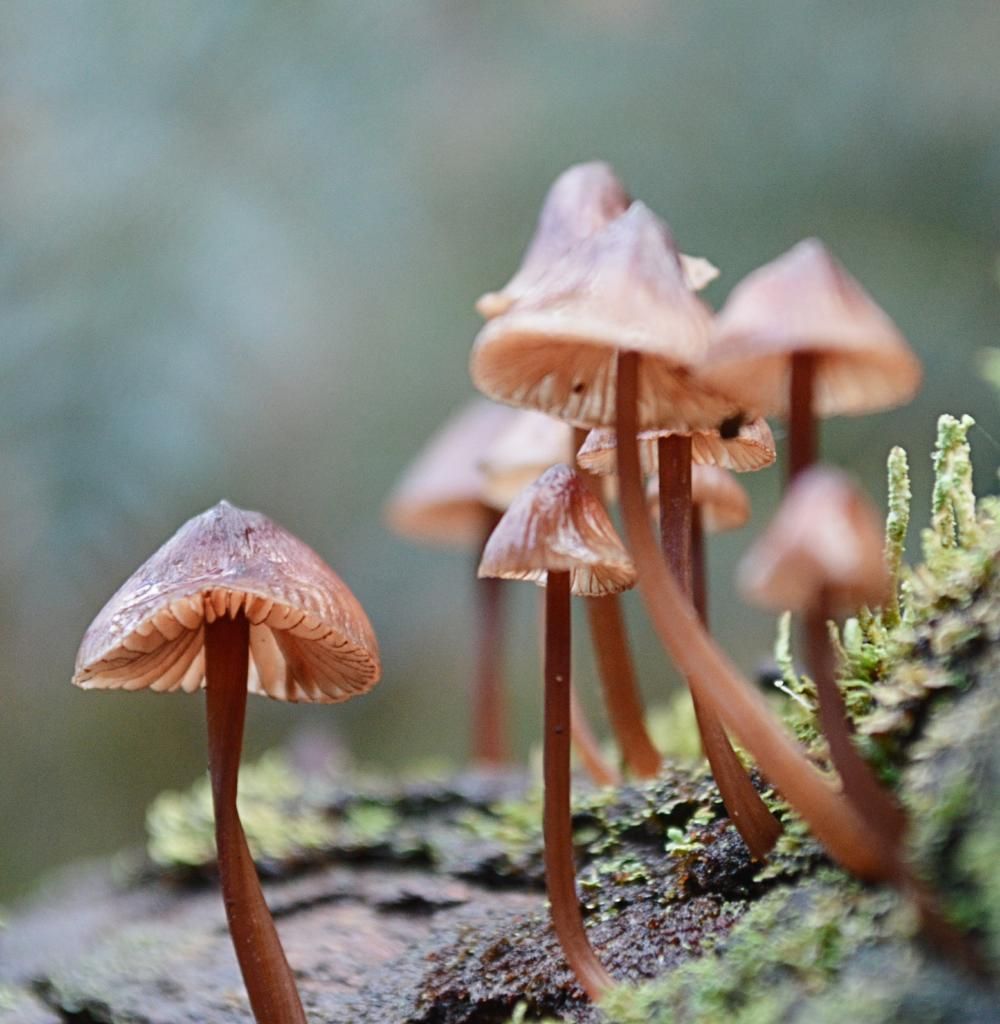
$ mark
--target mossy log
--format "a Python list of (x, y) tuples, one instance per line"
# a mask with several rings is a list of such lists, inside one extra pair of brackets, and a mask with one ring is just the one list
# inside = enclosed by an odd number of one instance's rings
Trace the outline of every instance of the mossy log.
[[(469, 776), (398, 784), (346, 772), (303, 776), (279, 755), (247, 768), (241, 780), (241, 813), (310, 1021), (320, 1024), (497, 1024), (535, 1020), (637, 1024), (766, 1024), (770, 1022), (995, 1022), (1000, 1019), (1000, 523), (1000, 500), (962, 506), (962, 481), (936, 502), (933, 528), (925, 536), (925, 564), (906, 576), (902, 606), (892, 616), (864, 614), (836, 634), (843, 689), (862, 751), (910, 811), (909, 854), (915, 868), (986, 967), (986, 977), (968, 972), (956, 950), (928, 943), (904, 897), (888, 889), (860, 885), (832, 866), (789, 809), (757, 779), (758, 787), (786, 829), (766, 864), (753, 863), (704, 769), (670, 762), (654, 781), (596, 792), (580, 785), (574, 811), (579, 887), (593, 944), (620, 985), (598, 1009), (588, 1005), (564, 964), (547, 921), (541, 872), (540, 795), (527, 777)], [(213, 877), (212, 820), (206, 782), (186, 794), (163, 795), (150, 810), (148, 850), (68, 872), (50, 882), (0, 930), (0, 1024), (47, 1024), (64, 1021), (157, 1024), (249, 1022), (250, 1014)], [(787, 720), (820, 766), (826, 760), (807, 681), (796, 675), (785, 643), (779, 653)]]

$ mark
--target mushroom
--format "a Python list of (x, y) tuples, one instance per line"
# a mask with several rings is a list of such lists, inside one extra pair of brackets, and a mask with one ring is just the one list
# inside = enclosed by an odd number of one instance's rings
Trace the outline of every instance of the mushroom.
[(634, 584), (635, 569), (603, 508), (579, 476), (565, 464), (552, 467), (512, 502), (484, 549), (478, 575), (509, 579), (529, 580), (545, 587), (544, 732), (544, 855), (547, 887), (554, 929), (569, 964), (590, 998), (597, 1000), (613, 982), (588, 942), (575, 885), (570, 804), (569, 737), (570, 714), (571, 594), (595, 596), (619, 592)]
[[(547, 412), (581, 427), (612, 426), (621, 413), (615, 390), (623, 359), (642, 363), (642, 374), (630, 399), (639, 428), (675, 431), (658, 441), (660, 466), (668, 485), (663, 490), (663, 536), (668, 562), (690, 593), (690, 431), (715, 426), (739, 411), (731, 400), (697, 384), (692, 373), (707, 351), (712, 312), (688, 289), (669, 228), (642, 203), (638, 202), (551, 267), (533, 290), (478, 332), (469, 367), (476, 387), (494, 399)], [(728, 811), (755, 856), (762, 857), (769, 851), (780, 832), (708, 706), (696, 708), (703, 743)], [(636, 479), (634, 501), (644, 502), (641, 483)]]
[[(507, 312), (510, 306), (530, 292), (553, 264), (568, 255), (578, 243), (592, 236), (627, 209), (631, 201), (621, 181), (607, 162), (593, 161), (572, 166), (562, 173), (551, 186), (542, 207), (535, 233), (514, 276), (499, 292), (487, 292), (476, 301), (476, 309), (486, 320)], [(718, 276), (718, 270), (707, 259), (680, 255), (685, 276), (691, 289), (700, 290)]]
[[(693, 600), (702, 622), (708, 625), (708, 604), (706, 558), (704, 538), (705, 533), (720, 533), (741, 528), (749, 521), (751, 512), (750, 500), (746, 491), (728, 470), (709, 464), (695, 464), (692, 468), (692, 500), (694, 511), (692, 518), (692, 554)], [(647, 486), (647, 499), (654, 517), (659, 521), (659, 480), (654, 476)]]
[[(609, 594), (602, 597), (586, 599), (585, 606), (606, 709), (623, 759), (630, 772), (637, 778), (653, 778), (659, 773), (661, 758), (646, 729), (643, 708), (621, 606), (617, 594)], [(487, 452), (482, 463), (485, 474), (487, 500), (504, 510), (517, 494), (551, 465), (571, 459), (583, 439), (565, 422), (531, 409), (519, 411), (514, 422), (496, 441)], [(600, 753), (586, 728), (574, 689), (574, 740), (591, 776), (604, 785), (612, 779), (594, 756)], [(593, 492), (600, 501), (599, 487), (591, 486)], [(593, 478), (587, 474), (584, 478), (590, 487)]]
[(779, 611), (788, 609), (805, 615), (808, 662), (819, 699), (819, 717), (834, 766), (840, 774), (847, 797), (858, 807), (872, 829), (883, 832), (889, 842), (898, 843), (906, 826), (902, 811), (881, 785), (855, 747), (843, 697), (837, 684), (833, 650), (827, 628), (828, 619), (855, 611), (863, 605), (880, 606), (888, 600), (891, 584), (883, 553), (883, 534), (876, 509), (843, 473), (832, 469), (814, 467), (796, 477), (771, 524), (746, 555), (740, 567), (740, 588), (751, 602)]
[(707, 383), (739, 400), (743, 407), (758, 415), (785, 414), (789, 420), (789, 481), (815, 461), (817, 416), (854, 415), (889, 408), (909, 401), (919, 388), (922, 367), (895, 324), (817, 239), (806, 239), (770, 263), (752, 272), (734, 288), (715, 323), (712, 343), (699, 376)]
[[(385, 504), (385, 521), (395, 532), (418, 541), (473, 549), (477, 558), (500, 516), (485, 498), (485, 478), (481, 464), (482, 456), (517, 416), (510, 408), (477, 398), (468, 403), (439, 429), (408, 469)], [(502, 669), (503, 600), (501, 587), (494, 580), (482, 580), (476, 584), (478, 611), (477, 648), (472, 707), (471, 744), (473, 761), (483, 767), (495, 767), (508, 762), (510, 758), (505, 726), (506, 713)]]
[(314, 551), (265, 516), (237, 508), (224, 501), (186, 523), (119, 588), (86, 631), (77, 656), (73, 682), (83, 688), (194, 692), (205, 687), (211, 784), (215, 814), (219, 872), (230, 931), (255, 1018), (262, 1024), (304, 1024), (305, 1018), (293, 976), (265, 902), (237, 812), (237, 782), (248, 691), (287, 701), (336, 703), (365, 692), (379, 680), (380, 668), (376, 639), (362, 607), (343, 582)]

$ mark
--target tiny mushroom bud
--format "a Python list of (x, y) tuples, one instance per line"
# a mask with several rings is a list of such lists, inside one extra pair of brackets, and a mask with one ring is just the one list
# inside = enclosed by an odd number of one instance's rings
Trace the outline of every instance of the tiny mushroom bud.
[(845, 793), (871, 827), (891, 845), (898, 844), (906, 823), (903, 814), (854, 747), (844, 701), (837, 682), (827, 623), (829, 617), (855, 611), (860, 605), (882, 605), (890, 595), (890, 579), (883, 555), (883, 530), (877, 512), (865, 496), (840, 471), (815, 467), (800, 474), (790, 487), (772, 523), (747, 554), (740, 568), (740, 587), (752, 602), (777, 610), (789, 609), (805, 615), (809, 667), (818, 693), (820, 719), (833, 762), (841, 776)]
[(575, 886), (570, 807), (570, 593), (592, 596), (618, 592), (633, 585), (636, 571), (602, 506), (581, 478), (565, 464), (551, 468), (512, 502), (485, 548), (479, 574), (532, 581), (546, 587), (545, 647), (544, 816), (543, 826), (546, 880), (554, 929), (570, 965), (589, 997), (597, 1000), (613, 982), (588, 942)]
[(709, 384), (734, 398), (743, 407), (758, 415), (785, 414), (790, 420), (790, 479), (815, 461), (815, 417), (863, 414), (909, 402), (922, 380), (920, 363), (891, 319), (816, 239), (807, 239), (770, 263), (751, 273), (734, 288), (715, 323), (713, 342), (699, 376)]
[(334, 704), (367, 691), (379, 680), (380, 666), (375, 635), (361, 606), (341, 580), (312, 549), (262, 515), (222, 503), (189, 521), (123, 584), (92, 623), (80, 645), (73, 681), (82, 688), (194, 692), (205, 687), (211, 776), (220, 876), (230, 930), (254, 1014), (260, 1024), (304, 1024), (305, 1018), (296, 986), (257, 879), (235, 804), (247, 691), (283, 700)]

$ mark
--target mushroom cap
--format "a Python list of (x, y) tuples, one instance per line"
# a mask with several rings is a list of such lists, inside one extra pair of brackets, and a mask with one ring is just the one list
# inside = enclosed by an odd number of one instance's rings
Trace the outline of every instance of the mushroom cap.
[(224, 501), (188, 521), (117, 590), (89, 627), (78, 651), (73, 682), (83, 688), (194, 692), (205, 685), (204, 623), (242, 610), (250, 623), (249, 691), (285, 701), (336, 703), (367, 691), (378, 681), (381, 669), (376, 638), (363, 608), (338, 575), (309, 547), (261, 513), (244, 511)]
[(851, 613), (863, 605), (880, 606), (889, 594), (890, 583), (883, 553), (883, 532), (879, 514), (867, 497), (841, 471), (817, 466), (799, 475), (787, 492), (771, 524), (743, 558), (739, 571), (739, 587), (750, 602), (776, 610), (799, 611), (822, 608), (830, 614)]
[[(609, 164), (600, 160), (571, 166), (556, 178), (545, 198), (535, 231), (517, 272), (500, 291), (484, 293), (476, 302), (476, 310), (487, 320), (507, 312), (512, 305), (535, 287), (553, 263), (568, 255), (578, 243), (590, 237), (628, 209), (631, 200), (624, 186)], [(719, 270), (705, 258), (680, 255), (682, 267), (689, 288), (699, 291), (718, 276)]]
[[(700, 515), (703, 528), (707, 533), (720, 533), (738, 529), (746, 525), (751, 516), (750, 496), (729, 470), (713, 465), (694, 464), (692, 468), (692, 501), (696, 514)], [(652, 476), (647, 485), (646, 496), (652, 513), (658, 516), (659, 496), (659, 480)]]
[(527, 580), (545, 586), (549, 572), (569, 572), (572, 593), (580, 595), (603, 596), (630, 588), (636, 581), (635, 567), (601, 503), (592, 495), (579, 475), (566, 464), (551, 467), (537, 480), (518, 495), (500, 520), (485, 547), (477, 576)]
[[(741, 424), (735, 437), (723, 437), (718, 428), (691, 432), (693, 464), (701, 466), (715, 466), (737, 472), (755, 471), (774, 464), (776, 457), (775, 442), (770, 428), (764, 419), (758, 418)], [(613, 428), (594, 428), (588, 435), (577, 455), (578, 464), (595, 475), (608, 476), (617, 470), (616, 434)], [(678, 432), (668, 430), (641, 431), (638, 437), (642, 472), (647, 475), (656, 474), (658, 466), (658, 439)]]
[(484, 500), (492, 507), (501, 511), (507, 508), (518, 494), (541, 475), (548, 467), (571, 458), (572, 428), (565, 422), (530, 409), (517, 412), (510, 424), (487, 449), (480, 463), (484, 478)]
[(921, 364), (892, 320), (816, 239), (806, 239), (770, 263), (749, 274), (733, 290), (716, 321), (712, 344), (700, 375), (709, 384), (730, 395), (758, 415), (787, 414), (791, 355), (812, 352), (817, 358), (814, 388), (814, 410), (818, 416), (857, 415), (902, 404), (912, 399), (921, 382)]
[(494, 517), (485, 502), (484, 489), (485, 479), (481, 465), (483, 452), (515, 418), (516, 411), (477, 397), (467, 404), (434, 434), (405, 472), (386, 502), (384, 513), (385, 522), (396, 533), (417, 541), (478, 549)]
[(543, 204), (535, 231), (517, 272), (500, 291), (486, 293), (477, 300), (476, 309), (487, 320), (507, 311), (513, 303), (533, 287), (553, 262), (564, 256), (579, 242), (595, 233), (627, 209), (631, 201), (622, 183), (609, 164), (601, 160), (573, 165), (560, 174), (550, 187)]
[(638, 416), (640, 429), (669, 427), (688, 430), (717, 424), (737, 411), (735, 404), (694, 379), (693, 371), (707, 353), (712, 313), (687, 287), (669, 228), (638, 201), (598, 233), (578, 244), (567, 257), (553, 264), (533, 288), (503, 314), (484, 325), (474, 343), (469, 367), (475, 385), (489, 397), (513, 405), (536, 409), (584, 427), (614, 424), (617, 354), (622, 350), (640, 353)]

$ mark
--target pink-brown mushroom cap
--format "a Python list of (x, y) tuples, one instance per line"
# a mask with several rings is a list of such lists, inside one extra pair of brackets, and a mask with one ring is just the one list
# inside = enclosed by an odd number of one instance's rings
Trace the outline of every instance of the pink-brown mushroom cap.
[(483, 455), (505, 429), (511, 425), (517, 414), (514, 409), (475, 397), (437, 431), (410, 465), (386, 502), (384, 517), (388, 526), (397, 533), (413, 540), (451, 546), (478, 548), (492, 518), (484, 492), (485, 478), (482, 466)]
[[(600, 160), (573, 165), (557, 177), (546, 195), (535, 231), (516, 273), (501, 290), (484, 294), (476, 301), (476, 310), (486, 319), (491, 319), (508, 311), (513, 304), (531, 291), (554, 263), (570, 254), (578, 243), (590, 237), (628, 209), (631, 200), (624, 186), (609, 164)], [(717, 277), (719, 272), (707, 259), (680, 254), (685, 279), (692, 290), (700, 290)]]
[(707, 353), (712, 313), (689, 289), (668, 227), (639, 201), (598, 233), (578, 245), (569, 257), (555, 263), (536, 285), (502, 315), (485, 324), (475, 341), (470, 361), (472, 379), (481, 392), (498, 401), (545, 412), (585, 428), (614, 424), (617, 355), (621, 350), (640, 353), (639, 425), (643, 429), (670, 427), (685, 430), (714, 426), (737, 411), (733, 401), (698, 383), (692, 375)]
[[(718, 428), (694, 432), (662, 430), (641, 431), (638, 437), (642, 473), (647, 475), (656, 474), (658, 465), (658, 439), (680, 433), (690, 435), (692, 444), (692, 462), (697, 465), (714, 466), (737, 472), (755, 471), (772, 465), (777, 457), (772, 431), (765, 420), (758, 418), (740, 425), (738, 432), (733, 438), (723, 437)], [(617, 440), (614, 428), (596, 428), (591, 430), (577, 455), (577, 464), (596, 475), (607, 476), (617, 472)]]
[(793, 353), (814, 353), (816, 360), (813, 409), (818, 416), (856, 415), (896, 406), (909, 401), (919, 388), (922, 374), (920, 363), (891, 319), (816, 239), (806, 239), (770, 263), (749, 274), (735, 287), (715, 322), (712, 343), (699, 375), (705, 382), (735, 399), (757, 416), (788, 413), (790, 361)]
[(377, 682), (381, 671), (376, 637), (364, 610), (343, 581), (313, 550), (264, 515), (239, 509), (224, 501), (188, 521), (119, 588), (88, 628), (77, 654), (73, 683), (83, 688), (194, 692), (205, 685), (204, 623), (243, 611), (250, 623), (249, 691), (285, 701), (336, 703), (365, 692)]
[(750, 602), (775, 610), (803, 611), (821, 606), (831, 614), (852, 613), (862, 606), (881, 606), (888, 596), (890, 584), (883, 553), (884, 537), (879, 514), (868, 498), (841, 471), (817, 466), (799, 475), (790, 487), (769, 527), (747, 552), (739, 568), (739, 587)]
[(634, 585), (637, 570), (600, 502), (592, 495), (579, 475), (568, 466), (561, 464), (550, 468), (513, 501), (486, 544), (478, 572), (480, 577), (527, 580), (545, 586), (549, 572), (569, 572), (572, 593), (594, 597), (620, 592)]

